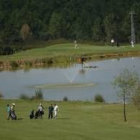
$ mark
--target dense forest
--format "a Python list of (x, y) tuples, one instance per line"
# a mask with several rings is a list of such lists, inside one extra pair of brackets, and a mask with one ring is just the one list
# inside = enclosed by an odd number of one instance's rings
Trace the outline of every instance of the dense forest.
[(89, 40), (95, 42), (108, 42), (112, 37), (122, 43), (126, 43), (130, 42), (131, 34), (131, 23), (130, 12), (135, 10), (134, 19), (135, 31), (136, 37), (136, 41), (139, 42), (140, 40), (140, 0), (0, 0), (0, 44), (8, 44), (21, 42), (25, 42), (28, 40), (47, 40), (52, 39), (50, 40), (62, 38), (66, 39)]

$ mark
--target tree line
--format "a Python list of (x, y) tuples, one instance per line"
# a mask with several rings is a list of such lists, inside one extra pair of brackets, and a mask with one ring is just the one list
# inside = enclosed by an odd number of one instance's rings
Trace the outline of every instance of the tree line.
[(116, 0), (118, 1), (110, 0), (65, 0), (0, 0), (0, 44), (7, 44), (19, 42), (25, 42), (32, 39), (39, 40), (59, 39), (60, 38), (68, 39), (89, 40), (95, 42), (108, 42), (112, 38), (122, 43), (126, 43), (130, 42), (131, 34), (131, 27), (130, 12), (135, 11), (134, 19), (134, 23), (136, 32), (136, 41), (139, 42), (140, 40), (140, 7), (140, 0)]

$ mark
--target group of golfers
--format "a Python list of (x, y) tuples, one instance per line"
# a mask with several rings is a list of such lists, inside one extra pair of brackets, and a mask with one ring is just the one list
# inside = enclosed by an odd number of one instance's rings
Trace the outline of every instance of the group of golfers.
[[(44, 114), (44, 108), (41, 102), (38, 107), (36, 112), (35, 113), (33, 108), (33, 111), (32, 109), (29, 115), (29, 118), (32, 119), (42, 118), (42, 117)], [(54, 119), (52, 118), (56, 119), (57, 117), (57, 115), (59, 108), (57, 104), (52, 105), (54, 104), (50, 104), (50, 106), (48, 108), (48, 119)], [(11, 107), (8, 103), (7, 106), (7, 113), (8, 115), (7, 120), (16, 120), (17, 118), (16, 114), (15, 113), (15, 103), (12, 103)]]
[[(32, 119), (35, 118), (35, 119), (39, 118), (43, 118), (42, 117), (44, 114), (44, 108), (42, 104), (40, 103), (38, 108), (36, 112), (35, 113), (34, 115), (34, 110), (32, 110), (29, 116), (31, 120)], [(57, 104), (52, 105), (54, 104), (50, 104), (50, 106), (48, 108), (48, 119), (51, 119), (55, 118), (56, 120), (58, 111), (59, 108)]]

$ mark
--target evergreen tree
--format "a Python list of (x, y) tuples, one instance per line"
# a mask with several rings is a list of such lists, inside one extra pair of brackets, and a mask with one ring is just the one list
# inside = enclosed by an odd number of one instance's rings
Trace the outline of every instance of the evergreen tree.
[(60, 38), (73, 39), (75, 38), (83, 40), (92, 40), (97, 42), (100, 41), (109, 41), (112, 37), (116, 40), (127, 43), (130, 42), (131, 32), (130, 16), (129, 13), (134, 10), (136, 13), (134, 20), (136, 31), (136, 41), (139, 42), (140, 40), (140, 15), (139, 17), (140, 11), (139, 9), (140, 3), (138, 0), (116, 0), (118, 1), (110, 0), (87, 0), (89, 1), (81, 0), (38, 0), (0, 0), (0, 43), (9, 43), (17, 42), (21, 41), (21, 37), (20, 30), (24, 24), (28, 24), (32, 33), (32, 37), (36, 39), (50, 39), (48, 38), (56, 39)]

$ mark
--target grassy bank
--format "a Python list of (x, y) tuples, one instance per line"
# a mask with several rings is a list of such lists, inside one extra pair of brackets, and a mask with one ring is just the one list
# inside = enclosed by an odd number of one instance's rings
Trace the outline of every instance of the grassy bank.
[(46, 58), (51, 58), (58, 57), (59, 60), (59, 57), (69, 56), (86, 55), (91, 55), (91, 56), (103, 54), (117, 53), (136, 52), (140, 52), (140, 45), (137, 45), (133, 48), (130, 46), (113, 47), (107, 46), (97, 46), (81, 44), (78, 44), (79, 49), (74, 49), (74, 44), (59, 44), (57, 45), (53, 45), (48, 47), (40, 48), (33, 49), (20, 52), (16, 53), (12, 55), (6, 56), (0, 56), (0, 60), (3, 61), (7, 60), (5, 61), (20, 60), (20, 59), (27, 60), (31, 59)]
[(16, 110), (19, 120), (14, 121), (10, 121), (6, 120), (6, 104), (9, 103), (11, 104), (13, 101), (9, 100), (0, 100), (1, 111), (0, 112), (0, 139), (5, 140), (42, 140), (46, 139), (51, 140), (105, 140), (136, 140), (140, 139), (140, 113), (137, 109), (130, 105), (127, 105), (127, 114), (128, 122), (124, 123), (123, 121), (122, 106), (121, 104), (94, 104), (91, 102), (57, 102), (60, 109), (58, 113), (58, 119), (47, 120), (48, 110), (48, 106), (53, 102), (42, 102), (45, 108), (45, 114), (43, 118), (44, 119), (30, 120), (28, 116), (32, 108), (36, 109), (40, 102), (38, 101), (20, 101), (18, 100), (14, 101), (16, 106)]
[(64, 43), (64, 44), (60, 44), (48, 46), (44, 47), (44, 43), (41, 48), (36, 48), (24, 51), (19, 52), (12, 55), (4, 56), (0, 56), (0, 70), (5, 70), (21, 68), (24, 69), (32, 67), (39, 67), (43, 66), (47, 67), (54, 66), (61, 66), (66, 67), (73, 63), (78, 62), (80, 62), (79, 59), (83, 58), (87, 60), (95, 60), (113, 58), (127, 57), (134, 56), (140, 56), (140, 45), (136, 45), (133, 49), (130, 45), (128, 46), (113, 47), (109, 46), (99, 46), (82, 44), (78, 44), (78, 48), (76, 50), (73, 43)]

